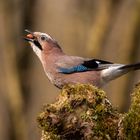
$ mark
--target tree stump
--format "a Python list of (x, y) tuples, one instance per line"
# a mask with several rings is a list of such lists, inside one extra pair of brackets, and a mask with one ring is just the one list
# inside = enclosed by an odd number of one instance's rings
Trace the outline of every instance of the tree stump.
[(140, 84), (137, 84), (132, 95), (132, 103), (128, 112), (124, 114), (120, 114), (111, 104), (109, 100), (108, 100), (104, 91), (95, 87), (91, 85), (78, 84), (76, 85), (68, 85), (63, 88), (56, 102), (51, 104), (48, 104), (44, 106), (42, 111), (37, 118), (38, 123), (41, 130), (42, 134), (41, 140), (123, 140), (127, 139), (132, 140), (138, 140), (140, 137)]

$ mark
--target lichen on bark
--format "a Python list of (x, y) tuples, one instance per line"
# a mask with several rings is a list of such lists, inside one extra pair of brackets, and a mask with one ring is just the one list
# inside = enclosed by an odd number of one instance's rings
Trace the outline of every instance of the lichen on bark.
[(112, 106), (109, 100), (108, 100), (104, 91), (95, 87), (91, 85), (78, 84), (76, 85), (68, 85), (63, 88), (56, 102), (51, 104), (48, 104), (43, 107), (43, 111), (38, 115), (37, 119), (39, 126), (42, 131), (42, 135), (41, 140), (133, 140), (140, 140), (140, 83), (135, 86), (135, 87), (131, 96), (132, 97), (131, 101), (131, 105), (128, 113), (121, 114)]

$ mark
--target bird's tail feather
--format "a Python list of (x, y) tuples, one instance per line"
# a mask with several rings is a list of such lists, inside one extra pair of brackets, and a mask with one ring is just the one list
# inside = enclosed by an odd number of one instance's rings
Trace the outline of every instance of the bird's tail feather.
[(121, 76), (129, 72), (130, 71), (136, 70), (140, 69), (140, 63), (136, 63), (136, 64), (125, 65), (121, 65), (121, 64), (116, 66), (116, 65), (113, 66), (107, 69), (103, 70), (101, 74), (102, 74), (103, 80), (104, 82), (105, 80), (104, 84), (105, 83), (112, 80), (116, 79), (116, 78)]
[(128, 69), (128, 71), (131, 70), (136, 70), (140, 69), (140, 61), (139, 63), (131, 64), (120, 67), (120, 69)]

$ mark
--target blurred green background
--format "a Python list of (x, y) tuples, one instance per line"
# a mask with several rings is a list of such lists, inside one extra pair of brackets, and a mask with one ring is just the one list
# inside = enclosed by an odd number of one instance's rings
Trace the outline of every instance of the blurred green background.
[[(40, 139), (41, 131), (37, 128), (36, 117), (41, 110), (43, 104), (52, 102), (56, 99), (58, 94), (60, 91), (50, 83), (46, 77), (40, 62), (27, 43), (23, 39), (24, 34), (24, 29), (29, 29), (33, 31), (39, 31), (48, 33), (56, 39), (67, 54), (74, 55), (78, 55), (84, 57), (98, 58), (118, 63), (132, 63), (140, 61), (140, 0), (64, 0), (1, 0), (0, 3), (0, 140), (33, 140)], [(112, 82), (103, 89), (107, 92), (109, 98), (114, 106), (123, 112), (128, 110), (130, 99), (130, 94), (135, 83), (139, 82), (140, 76), (140, 71), (132, 72)]]

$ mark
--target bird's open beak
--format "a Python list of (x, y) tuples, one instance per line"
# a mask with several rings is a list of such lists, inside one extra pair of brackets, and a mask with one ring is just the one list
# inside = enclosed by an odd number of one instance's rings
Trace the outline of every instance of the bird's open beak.
[(34, 34), (33, 36), (33, 32), (30, 31), (27, 29), (24, 31), (30, 34), (25, 35), (27, 36), (23, 38), (27, 41), (31, 41), (32, 43), (35, 39)]
[(35, 36), (34, 36), (33, 32), (32, 32), (27, 29), (24, 31), (28, 33), (26, 36), (27, 37), (24, 37), (25, 40), (29, 42), (33, 42), (41, 51), (42, 49), (42, 47)]

